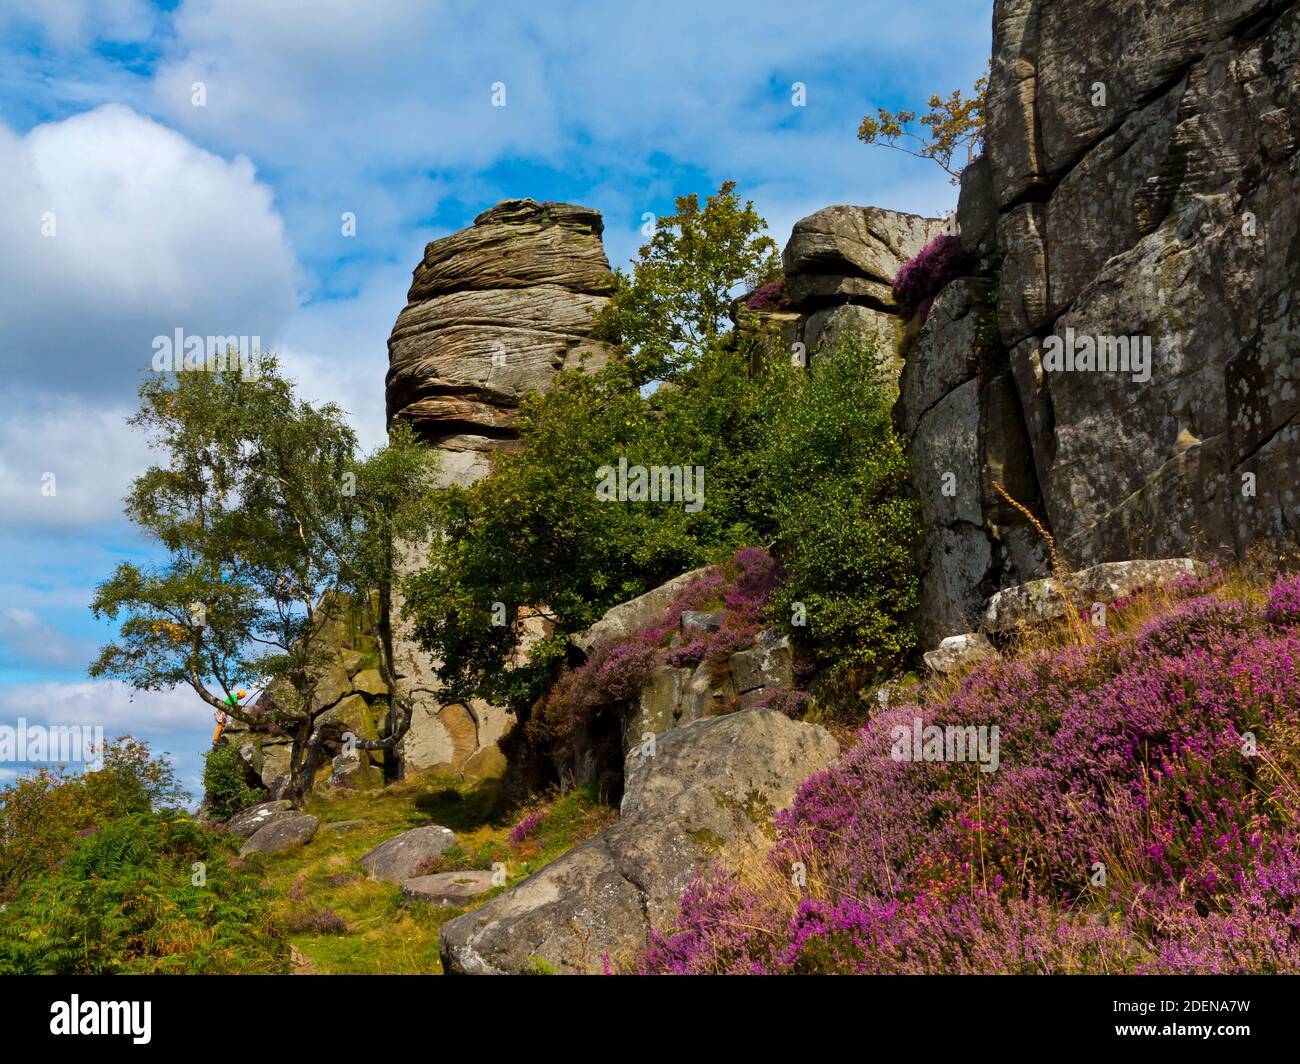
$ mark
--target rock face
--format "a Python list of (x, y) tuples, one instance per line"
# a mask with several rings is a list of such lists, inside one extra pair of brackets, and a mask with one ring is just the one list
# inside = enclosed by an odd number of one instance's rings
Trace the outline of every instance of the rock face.
[[(943, 221), (871, 207), (837, 205), (822, 209), (796, 223), (783, 254), (785, 277), (781, 306), (769, 311), (751, 311), (742, 306), (737, 319), (755, 313), (771, 325), (785, 357), (796, 353), (795, 344), (802, 344), (805, 356), (811, 357), (826, 344), (834, 344), (846, 331), (857, 330), (878, 340), (880, 353), (890, 359), (900, 338), (900, 316), (892, 294), (892, 283), (899, 269), (943, 229)], [(895, 374), (899, 364), (891, 359), (888, 369)]]
[[(996, 0), (985, 158), (964, 173), (958, 214), (965, 248), (982, 261), (982, 278), (942, 294), (910, 360), (899, 421), (908, 434), (930, 540), (924, 607), (928, 641), (970, 629), (971, 612), (996, 591), (1045, 574), (1040, 541), (1025, 517), (988, 489), (995, 478), (1054, 535), (1064, 563), (1074, 569), (1127, 558), (1238, 555), (1261, 542), (1292, 550), (1300, 537), (1300, 300), (1300, 74), (1300, 4), (1293, 0), (1169, 0), (1140, 5), (1121, 0)], [(976, 286), (993, 281), (997, 304), (980, 307)], [(955, 494), (938, 497), (942, 473), (954, 473)]]
[[(544, 390), (560, 369), (595, 369), (607, 360), (608, 348), (589, 337), (592, 314), (603, 306), (615, 283), (600, 239), (604, 224), (598, 211), (569, 204), (518, 199), (505, 201), (476, 217), (473, 226), (428, 244), (414, 274), (407, 303), (390, 334), (387, 401), (389, 420), (404, 419), (440, 454), (440, 483), (468, 485), (490, 471), (493, 453), (511, 445), (518, 402), (530, 391)], [(396, 750), (401, 774), (433, 768), (471, 778), (499, 774), (505, 767), (496, 744), (514, 722), (505, 711), (484, 702), (444, 705), (438, 699), (434, 664), (415, 642), (400, 614), (400, 601), (394, 613), (394, 650), (400, 674), (394, 680), (413, 703), (412, 726)], [(398, 570), (401, 575), (421, 566), (422, 553), (417, 543), (399, 546)]]
[(526, 972), (542, 960), (561, 973), (601, 972), (605, 953), (613, 964), (630, 961), (644, 945), (650, 928), (664, 929), (676, 915), (681, 896), (697, 873), (720, 861), (733, 868), (766, 849), (771, 812), (789, 805), (800, 782), (832, 763), (839, 749), (822, 727), (795, 722), (778, 713), (762, 710), (695, 722), (660, 737), (653, 752), (639, 752), (631, 758), (619, 823), (548, 865), (509, 892), (442, 926), (441, 951), (446, 973), (490, 974)]

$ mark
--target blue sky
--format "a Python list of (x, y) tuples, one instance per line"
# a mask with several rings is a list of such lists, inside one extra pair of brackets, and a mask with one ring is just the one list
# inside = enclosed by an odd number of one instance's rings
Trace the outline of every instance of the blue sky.
[[(5, 0), (0, 9), (0, 369), (0, 722), (99, 723), (109, 735), (131, 732), (174, 754), (184, 781), (194, 790), (211, 715), (186, 691), (134, 695), (118, 684), (88, 681), (84, 668), (108, 633), (86, 609), (94, 587), (123, 557), (148, 558), (149, 547), (120, 518), (120, 499), (151, 456), (125, 423), (155, 335), (172, 333), (256, 335), (281, 355), (306, 397), (341, 402), (369, 447), (382, 441), (386, 340), (425, 242), (464, 226), (499, 199), (518, 196), (583, 203), (603, 211), (610, 262), (623, 266), (639, 246), (643, 213), (670, 214), (675, 195), (709, 192), (733, 178), (783, 244), (795, 220), (832, 203), (856, 203), (937, 215), (955, 204), (955, 190), (937, 166), (855, 141), (857, 122), (876, 107), (922, 109), (928, 94), (972, 85), (991, 49), (989, 0), (680, 2), (629, 3), (229, 0)], [(356, 215), (356, 236), (342, 236), (342, 213)], [(505, 84), (506, 107), (492, 107), (493, 83)], [(805, 85), (806, 107), (791, 105), (794, 82)], [(54, 495), (41, 493), (45, 473), (56, 476)]]

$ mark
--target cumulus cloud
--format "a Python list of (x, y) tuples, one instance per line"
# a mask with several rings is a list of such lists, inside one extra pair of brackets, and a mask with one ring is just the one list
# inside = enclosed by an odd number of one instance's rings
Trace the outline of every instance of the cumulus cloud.
[(66, 47), (85, 46), (97, 38), (119, 42), (143, 40), (152, 32), (157, 20), (157, 11), (145, 0), (8, 0), (0, 16), (0, 24), (28, 24), (39, 30), (50, 42)]
[(186, 735), (207, 727), (212, 713), (188, 688), (167, 692), (136, 691), (119, 681), (86, 681), (82, 682), (50, 682), (15, 684), (0, 689), (0, 721), (11, 722), (22, 716), (28, 723), (46, 726), (67, 725), (102, 726), (109, 737), (130, 733), (142, 737), (152, 735)]
[(28, 668), (34, 665), (61, 667), (84, 667), (93, 655), (93, 644), (73, 638), (54, 626), (43, 622), (32, 610), (16, 606), (0, 607), (0, 667), (17, 667)]
[(30, 389), (66, 396), (132, 395), (153, 354), (152, 339), (183, 327), (186, 333), (275, 337), (296, 304), (295, 262), (269, 188), (258, 181), (253, 165), (244, 156), (227, 161), (194, 145), (183, 136), (121, 105), (107, 105), (62, 121), (36, 126), (23, 136), (0, 126), (0, 241), (8, 252), (0, 261), (0, 340), (7, 390)]
[(149, 465), (152, 457), (142, 434), (125, 424), (130, 412), (125, 404), (100, 405), (74, 397), (62, 400), (47, 395), (28, 398), (23, 417), (0, 420), (0, 508), (9, 527), (66, 529), (118, 520), (131, 480)]

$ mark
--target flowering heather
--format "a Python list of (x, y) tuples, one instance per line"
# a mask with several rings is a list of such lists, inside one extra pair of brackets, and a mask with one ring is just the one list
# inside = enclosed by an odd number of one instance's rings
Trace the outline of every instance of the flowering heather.
[(519, 846), (539, 827), (544, 818), (544, 812), (539, 810), (527, 815), (514, 826), (508, 836), (508, 841), (511, 846)]
[[(693, 666), (703, 661), (722, 661), (738, 650), (752, 646), (763, 627), (770, 596), (786, 577), (778, 562), (760, 548), (741, 548), (726, 565), (711, 567), (677, 591), (659, 622), (616, 643), (597, 643), (581, 666), (562, 673), (546, 695), (544, 717), (575, 722), (589, 721), (602, 709), (633, 700), (655, 666), (662, 663), (677, 667)], [(679, 634), (683, 612), (725, 608), (723, 623), (717, 631), (692, 631), (683, 642)]]
[(783, 302), (785, 291), (785, 281), (783, 277), (761, 286), (751, 293), (746, 302), (747, 308), (755, 310), (770, 310), (777, 309)]
[(949, 282), (962, 274), (967, 267), (967, 258), (958, 237), (942, 234), (933, 239), (912, 259), (901, 268), (892, 284), (895, 301), (908, 313), (917, 312), (924, 322), (935, 297)]
[[(951, 695), (938, 701), (889, 708), (872, 719), (836, 765), (805, 782), (790, 809), (777, 817), (778, 837), (766, 871), (741, 881), (722, 873), (691, 887), (674, 928), (653, 938), (640, 966), (654, 972), (1300, 973), (1300, 617), (1295, 576), (1276, 581), (1265, 606), (1206, 594), (1198, 583), (1163, 614), (1127, 632), (1104, 632), (1094, 643), (979, 664)], [(999, 726), (1001, 768), (986, 774), (969, 762), (902, 762), (891, 758), (891, 730), (919, 718), (941, 726)], [(806, 886), (794, 886), (790, 869), (806, 869)]]

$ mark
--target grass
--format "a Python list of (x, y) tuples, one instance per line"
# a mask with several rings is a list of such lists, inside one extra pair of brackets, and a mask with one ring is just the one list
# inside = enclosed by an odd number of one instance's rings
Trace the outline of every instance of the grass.
[[(262, 856), (269, 902), (289, 926), (296, 970), (322, 974), (439, 974), (439, 933), (443, 923), (467, 910), (437, 907), (405, 899), (398, 885), (369, 879), (356, 860), (388, 838), (416, 827), (438, 824), (455, 831), (458, 842), (425, 872), (490, 868), (495, 861), (506, 864), (506, 884), (476, 902), (472, 908), (512, 886), (614, 821), (616, 813), (582, 789), (533, 803), (524, 810), (506, 808), (496, 781), (471, 784), (430, 773), (375, 790), (314, 799), (307, 810), (320, 819), (322, 828), (308, 845), (289, 853)], [(543, 812), (537, 828), (517, 846), (509, 844), (510, 830), (527, 812)], [(326, 823), (361, 819), (367, 823), (347, 832), (325, 831)]]

